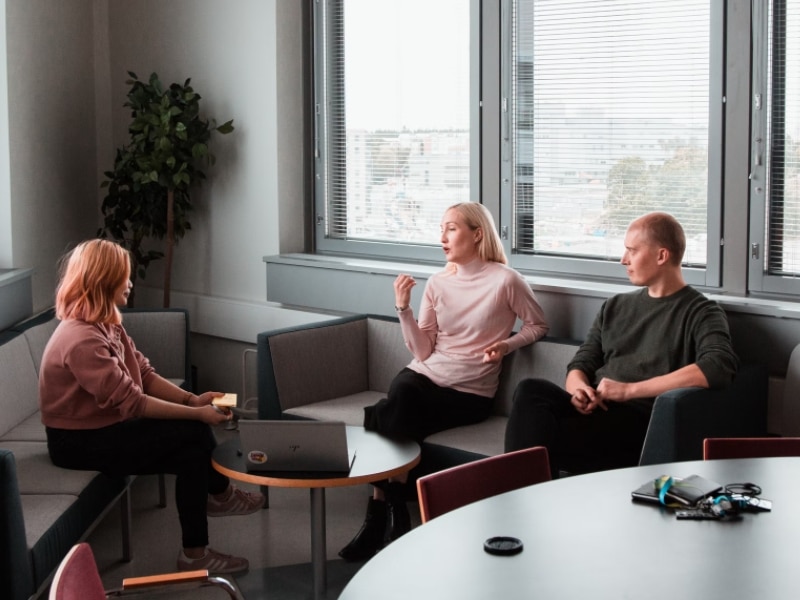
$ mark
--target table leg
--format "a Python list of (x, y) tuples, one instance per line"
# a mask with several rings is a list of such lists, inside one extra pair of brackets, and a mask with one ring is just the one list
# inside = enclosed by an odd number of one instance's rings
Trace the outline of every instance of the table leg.
[(315, 600), (321, 599), (327, 590), (326, 537), (325, 502), (325, 488), (311, 488), (311, 539), (313, 582), (313, 596)]

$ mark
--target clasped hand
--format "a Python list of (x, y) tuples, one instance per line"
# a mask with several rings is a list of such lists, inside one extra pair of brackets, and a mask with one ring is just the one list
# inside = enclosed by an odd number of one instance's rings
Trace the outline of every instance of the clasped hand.
[(623, 402), (628, 399), (627, 392), (629, 384), (624, 383), (606, 378), (602, 378), (596, 389), (588, 385), (584, 385), (577, 388), (572, 392), (571, 401), (572, 405), (582, 414), (587, 415), (595, 411), (598, 407), (603, 410), (608, 410), (607, 402)]

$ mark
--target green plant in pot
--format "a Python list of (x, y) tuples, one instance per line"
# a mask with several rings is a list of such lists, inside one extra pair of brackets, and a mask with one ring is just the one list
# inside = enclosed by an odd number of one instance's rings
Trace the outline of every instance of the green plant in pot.
[[(163, 307), (169, 307), (174, 244), (192, 228), (187, 215), (192, 209), (190, 190), (206, 178), (204, 168), (216, 162), (208, 147), (212, 132), (227, 134), (234, 130), (232, 119), (219, 126), (200, 117), (199, 104), (201, 97), (190, 85), (190, 78), (182, 85), (175, 83), (164, 89), (156, 73), (151, 74), (148, 82), (140, 81), (135, 73), (128, 72), (130, 88), (124, 105), (132, 109), (132, 121), (129, 127), (130, 141), (117, 150), (113, 170), (105, 172), (106, 180), (100, 185), (108, 190), (101, 207), (105, 224), (98, 232), (98, 236), (115, 239), (130, 251), (134, 265), (132, 277), (144, 279), (151, 261), (165, 258)], [(149, 238), (165, 239), (165, 252), (145, 248)]]

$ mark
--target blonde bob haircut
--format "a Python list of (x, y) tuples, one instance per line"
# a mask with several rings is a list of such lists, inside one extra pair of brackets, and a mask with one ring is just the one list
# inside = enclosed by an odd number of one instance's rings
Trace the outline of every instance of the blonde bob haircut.
[(122, 320), (121, 313), (115, 303), (115, 294), (130, 277), (131, 265), (128, 251), (116, 243), (101, 239), (95, 239), (80, 243), (61, 260), (59, 283), (56, 292), (56, 315), (59, 320), (76, 319), (90, 323), (119, 324)]
[(480, 258), (485, 261), (507, 264), (507, 259), (492, 216), (486, 207), (479, 203), (473, 202), (465, 202), (452, 205), (447, 210), (456, 210), (463, 218), (467, 226), (473, 231), (481, 229), (482, 235), (478, 245), (478, 253)]

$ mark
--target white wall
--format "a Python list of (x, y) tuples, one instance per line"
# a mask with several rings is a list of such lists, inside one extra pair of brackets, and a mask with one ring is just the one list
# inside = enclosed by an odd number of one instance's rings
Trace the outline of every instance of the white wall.
[[(172, 285), (174, 306), (192, 306), (203, 315), (197, 323), (213, 323), (208, 333), (253, 341), (256, 331), (317, 316), (290, 314), (266, 301), (264, 255), (303, 250), (302, 88), (301, 3), (293, 0), (169, 0), (0, 0), (0, 30), (4, 35), (0, 57), (8, 77), (0, 75), (0, 173), (0, 197), (0, 268), (33, 267), (33, 312), (52, 306), (58, 257), (79, 241), (94, 236), (100, 222), (101, 174), (112, 166), (115, 148), (126, 141), (130, 113), (123, 106), (129, 69), (145, 79), (155, 70), (165, 84), (189, 78), (202, 97), (201, 109), (220, 123), (233, 117), (236, 131), (228, 136), (215, 135), (210, 144), (218, 162), (208, 170), (209, 179), (193, 196), (196, 208), (191, 218), (193, 228), (176, 249)], [(162, 263), (154, 263), (139, 296), (141, 306), (161, 304)]]
[[(192, 196), (196, 208), (191, 217), (192, 229), (176, 248), (173, 268), (171, 305), (191, 308), (194, 332), (252, 342), (259, 331), (301, 321), (316, 320), (319, 316), (287, 311), (266, 302), (264, 256), (303, 249), (304, 187), (301, 158), (303, 150), (301, 2), (286, 0), (240, 0), (234, 3), (217, 0), (103, 0), (108, 6), (108, 74), (111, 114), (106, 139), (98, 140), (98, 147), (115, 147), (127, 140), (128, 111), (122, 107), (125, 100), (127, 72), (134, 71), (141, 80), (156, 71), (164, 85), (189, 78), (201, 97), (201, 110), (221, 123), (233, 117), (236, 130), (228, 136), (213, 135), (210, 146), (218, 161), (207, 172), (209, 179)], [(160, 305), (163, 260), (151, 265), (146, 283), (137, 290), (137, 305)]]
[(93, 236), (97, 227), (96, 212), (97, 185), (94, 146), (95, 119), (94, 94), (93, 0), (5, 0), (3, 4), (5, 21), (4, 67), (8, 71), (0, 86), (0, 146), (0, 173), (3, 177), (0, 186), (0, 267), (34, 268), (32, 283), (34, 311), (52, 304), (57, 259), (67, 247), (82, 239)]
[[(217, 0), (112, 0), (109, 4), (110, 73), (114, 144), (126, 141), (129, 112), (121, 107), (125, 100), (127, 71), (133, 71), (143, 80), (156, 71), (165, 85), (191, 78), (193, 87), (202, 96), (201, 111), (221, 123), (233, 117), (236, 131), (228, 136), (213, 135), (209, 148), (217, 157), (217, 164), (208, 170), (209, 180), (192, 196), (196, 209), (191, 217), (192, 229), (176, 248), (172, 290), (252, 301), (265, 301), (263, 255), (279, 251), (278, 203), (275, 12), (275, 1), (251, 0), (224, 2)], [(162, 261), (153, 265), (147, 279), (149, 285), (161, 285)]]

